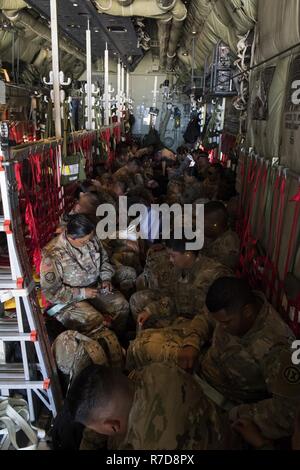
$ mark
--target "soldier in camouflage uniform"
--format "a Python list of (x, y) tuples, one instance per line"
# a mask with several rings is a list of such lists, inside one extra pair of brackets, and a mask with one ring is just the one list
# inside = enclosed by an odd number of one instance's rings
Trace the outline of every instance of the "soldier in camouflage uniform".
[(204, 180), (203, 185), (204, 196), (213, 201), (218, 200), (218, 195), (221, 182), (221, 178), (223, 173), (223, 168), (221, 164), (217, 163), (217, 164), (210, 165), (210, 166), (207, 171), (207, 178)]
[(108, 449), (113, 450), (215, 450), (235, 447), (231, 430), (227, 416), (205, 397), (200, 386), (192, 376), (175, 367), (159, 364), (153, 364), (141, 370), (136, 371), (128, 379), (119, 372), (99, 366), (91, 366), (84, 370), (74, 381), (68, 396), (69, 407), (74, 418), (98, 434), (91, 435), (91, 431), (80, 448), (87, 449), (96, 442), (101, 446), (101, 436), (108, 436)]
[(104, 320), (104, 315), (108, 316), (115, 331), (121, 334), (125, 330), (130, 307), (121, 293), (113, 290), (111, 282), (114, 272), (107, 255), (101, 243), (95, 234), (95, 227), (86, 216), (77, 214), (70, 217), (66, 231), (53, 240), (43, 251), (43, 255), (41, 267), (41, 287), (46, 300), (54, 305), (49, 311), (49, 316), (56, 316), (57, 320), (62, 322), (66, 328), (74, 330), (87, 334), (101, 326)]
[[(116, 180), (125, 181), (128, 187), (128, 188), (132, 188), (139, 184), (140, 180), (140, 176), (139, 176), (141, 169), (140, 163), (138, 160), (134, 159), (130, 161), (129, 160), (128, 164), (116, 171), (113, 175), (113, 178), (116, 182)], [(142, 183), (143, 185), (143, 180)]]
[(195, 167), (191, 167), (193, 168), (188, 168), (184, 173), (184, 191), (182, 199), (183, 204), (191, 204), (196, 200), (203, 197), (204, 193), (202, 185), (197, 179), (196, 176), (196, 172)]
[(261, 293), (251, 291), (248, 285), (244, 281), (233, 278), (224, 278), (216, 281), (209, 290), (206, 303), (210, 313), (195, 316), (193, 320), (161, 330), (148, 330), (142, 333), (130, 346), (127, 357), (127, 366), (129, 370), (139, 368), (153, 362), (175, 363), (188, 370), (196, 368), (204, 391), (208, 397), (221, 407), (229, 411), (231, 420), (249, 419), (255, 423), (266, 438), (278, 439), (292, 434), (296, 410), (300, 403), (300, 367), (291, 363), (292, 354), (291, 345), (293, 334)]
[(169, 287), (171, 283), (171, 279), (174, 267), (171, 262), (169, 254), (166, 248), (163, 244), (158, 244), (151, 247), (148, 251), (145, 265), (143, 273), (138, 277), (137, 282), (137, 290), (158, 289), (164, 289)]
[(211, 258), (234, 270), (237, 268), (240, 250), (240, 241), (238, 235), (229, 228), (229, 215), (223, 203), (216, 201), (205, 203), (205, 225), (204, 229), (205, 233), (205, 244), (202, 253)]
[(166, 203), (171, 204), (169, 205), (176, 204), (183, 204), (183, 199), (184, 183), (182, 179), (180, 178), (173, 178), (168, 184), (166, 199)]
[(216, 261), (194, 251), (185, 251), (185, 240), (173, 240), (167, 243), (170, 248), (169, 255), (167, 250), (150, 252), (144, 278), (148, 285), (149, 289), (139, 291), (132, 296), (130, 300), (131, 311), (135, 320), (147, 327), (164, 327), (173, 323), (179, 316), (190, 319), (203, 309), (208, 288), (216, 278), (232, 274), (230, 269)]

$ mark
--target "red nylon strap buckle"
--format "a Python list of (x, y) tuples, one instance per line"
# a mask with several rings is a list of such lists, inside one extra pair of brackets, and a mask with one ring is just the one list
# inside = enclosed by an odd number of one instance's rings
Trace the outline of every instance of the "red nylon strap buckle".
[(38, 338), (38, 334), (37, 331), (32, 331), (30, 334), (30, 341), (33, 342), (37, 342)]
[(24, 278), (18, 278), (16, 282), (17, 288), (18, 289), (23, 289), (24, 287)]
[(3, 165), (2, 164), (4, 161), (4, 157), (1, 156), (0, 159), (0, 171), (5, 171), (5, 169)]
[(51, 382), (49, 378), (48, 378), (44, 380), (43, 385), (43, 389), (45, 390), (49, 390)]
[(11, 229), (11, 221), (9, 220), (5, 220), (3, 226), (4, 224), (4, 230), (7, 235), (11, 235), (13, 233)]

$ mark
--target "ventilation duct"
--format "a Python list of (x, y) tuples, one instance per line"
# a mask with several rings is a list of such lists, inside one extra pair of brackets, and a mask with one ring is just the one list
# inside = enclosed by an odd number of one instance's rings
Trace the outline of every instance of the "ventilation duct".
[(164, 63), (165, 51), (165, 44), (168, 43), (167, 54), (167, 69), (172, 70), (173, 66), (179, 39), (182, 31), (183, 24), (187, 16), (187, 10), (182, 0), (135, 0), (127, 6), (123, 6), (124, 3), (117, 0), (110, 0), (106, 2), (103, 0), (95, 0), (95, 4), (100, 12), (114, 16), (118, 16), (129, 17), (133, 16), (151, 18), (167, 23), (170, 22), (170, 33), (168, 38), (166, 35), (168, 30), (160, 24), (158, 25), (161, 37), (159, 39), (163, 49), (160, 54), (161, 60), (161, 64)]
[(171, 21), (166, 22), (161, 20), (157, 21), (158, 27), (158, 35), (160, 47), (159, 49), (160, 53), (160, 67), (162, 70), (165, 66), (166, 58), (168, 49), (170, 33)]
[(23, 9), (28, 7), (28, 5), (22, 0), (0, 0), (0, 9), (5, 10), (18, 10)]
[[(7, 1), (5, 2), (0, 0), (0, 5), (5, 4), (7, 7), (12, 5), (16, 7), (19, 3), (20, 10), (2, 10), (2, 12), (12, 23), (16, 23), (17, 25), (22, 27), (26, 30), (30, 30), (38, 36), (41, 37), (50, 43), (51, 43), (51, 31), (48, 25), (44, 24), (40, 21), (31, 16), (30, 14), (23, 10), (23, 6), (24, 2), (18, 1)], [(62, 50), (74, 56), (79, 60), (85, 62), (86, 58), (84, 54), (72, 47), (66, 39), (60, 39), (59, 45)]]

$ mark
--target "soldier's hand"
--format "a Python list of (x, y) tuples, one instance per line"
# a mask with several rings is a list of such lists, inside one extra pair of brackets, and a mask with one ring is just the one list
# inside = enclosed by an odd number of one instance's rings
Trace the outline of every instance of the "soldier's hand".
[(269, 440), (263, 436), (260, 430), (252, 420), (244, 418), (240, 418), (232, 424), (233, 429), (241, 435), (246, 442), (255, 448), (260, 448), (267, 445), (272, 445), (272, 441)]
[(199, 354), (198, 350), (192, 346), (186, 346), (181, 349), (178, 354), (178, 366), (185, 370), (193, 370), (197, 359)]
[(109, 281), (106, 281), (102, 282), (101, 288), (104, 289), (105, 289), (109, 292), (112, 292), (113, 288), (112, 283)]
[(99, 294), (98, 289), (92, 288), (85, 288), (85, 295), (86, 299), (95, 299)]
[(138, 316), (137, 319), (137, 323), (142, 326), (144, 325), (146, 321), (150, 318), (151, 314), (147, 310), (143, 310)]
[(55, 233), (56, 235), (60, 235), (61, 234), (65, 231), (65, 227), (61, 225), (60, 225), (56, 228)]

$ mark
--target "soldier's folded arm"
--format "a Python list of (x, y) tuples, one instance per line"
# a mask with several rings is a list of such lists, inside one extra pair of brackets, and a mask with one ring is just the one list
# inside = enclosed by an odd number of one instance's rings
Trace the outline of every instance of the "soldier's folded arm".
[(101, 258), (101, 264), (99, 277), (101, 282), (106, 282), (104, 281), (111, 282), (112, 277), (115, 273), (115, 271), (111, 263), (110, 263), (108, 255), (101, 242), (99, 241), (100, 250)]
[(207, 312), (203, 312), (195, 316), (191, 321), (188, 326), (185, 327), (183, 331), (184, 337), (182, 347), (192, 346), (200, 351), (207, 343), (211, 340), (215, 326), (215, 324), (208, 316)]
[(258, 427), (266, 438), (274, 440), (293, 435), (293, 431), (296, 414), (300, 406), (300, 367), (292, 364), (291, 359), (291, 353), (289, 349), (282, 348), (281, 350), (275, 350), (265, 357), (262, 366), (262, 370), (266, 383), (270, 397), (253, 404), (240, 405), (232, 410), (233, 414), (239, 417), (251, 419)]
[(85, 299), (85, 289), (78, 287), (71, 287), (64, 284), (62, 275), (63, 269), (60, 263), (56, 260), (49, 257), (42, 261), (40, 273), (41, 277), (41, 287), (42, 291), (48, 302), (54, 303), (61, 303), (65, 304), (76, 301), (80, 301)]

